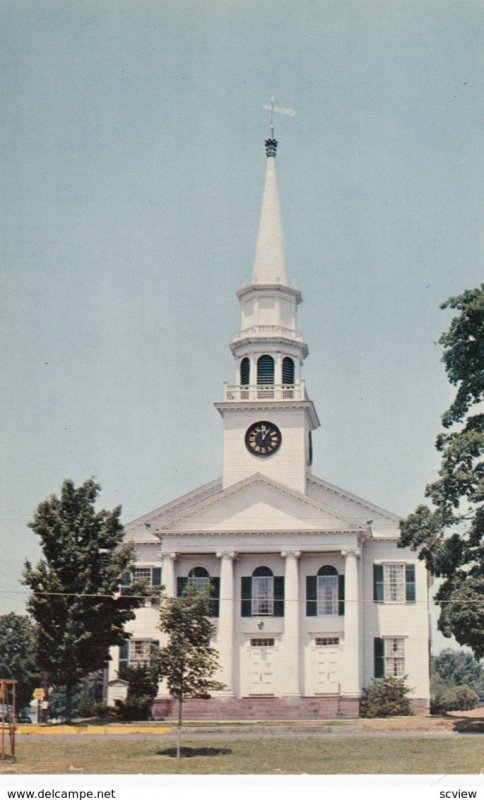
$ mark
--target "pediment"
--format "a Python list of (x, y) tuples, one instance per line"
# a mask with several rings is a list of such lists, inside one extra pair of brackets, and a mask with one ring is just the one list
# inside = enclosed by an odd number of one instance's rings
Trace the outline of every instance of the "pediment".
[(164, 532), (219, 531), (309, 530), (326, 531), (359, 530), (357, 526), (349, 519), (316, 500), (286, 487), (257, 473), (223, 490), (215, 481), (211, 491), (200, 497), (198, 501), (188, 504), (172, 504), (144, 517), (135, 523), (142, 523), (159, 536)]

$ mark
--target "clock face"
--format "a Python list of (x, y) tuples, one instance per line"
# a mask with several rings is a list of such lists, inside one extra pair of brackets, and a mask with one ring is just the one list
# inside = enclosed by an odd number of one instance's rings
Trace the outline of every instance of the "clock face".
[(245, 437), (245, 442), (249, 452), (257, 456), (266, 457), (271, 455), (277, 451), (281, 444), (282, 440), (282, 436), (278, 427), (273, 423), (266, 421), (261, 421), (253, 424), (248, 428)]

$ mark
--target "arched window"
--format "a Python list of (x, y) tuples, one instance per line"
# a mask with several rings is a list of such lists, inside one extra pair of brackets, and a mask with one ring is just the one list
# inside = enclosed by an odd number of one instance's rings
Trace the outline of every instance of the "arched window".
[(274, 580), (272, 571), (268, 567), (260, 566), (253, 571), (252, 578), (252, 615), (273, 615), (274, 611)]
[(240, 367), (240, 381), (241, 385), (246, 386), (250, 384), (250, 359), (246, 357), (242, 359)]
[(318, 616), (323, 615), (333, 615), (338, 614), (338, 571), (332, 566), (326, 565), (321, 567), (317, 574), (317, 612)]
[(193, 586), (198, 590), (210, 592), (210, 579), (208, 571), (202, 567), (195, 567), (190, 570), (188, 577), (188, 583)]
[(294, 384), (295, 374), (295, 370), (294, 363), (293, 359), (289, 357), (285, 357), (282, 362), (282, 383), (285, 385), (290, 385)]
[(257, 383), (260, 385), (274, 384), (274, 359), (269, 355), (263, 355), (258, 359), (257, 366)]

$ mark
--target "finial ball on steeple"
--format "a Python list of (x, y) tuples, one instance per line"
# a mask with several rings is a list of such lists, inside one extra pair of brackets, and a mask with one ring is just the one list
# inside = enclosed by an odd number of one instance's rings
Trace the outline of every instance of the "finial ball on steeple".
[(267, 157), (275, 157), (277, 149), (278, 141), (274, 138), (269, 138), (265, 140), (265, 145), (266, 153)]

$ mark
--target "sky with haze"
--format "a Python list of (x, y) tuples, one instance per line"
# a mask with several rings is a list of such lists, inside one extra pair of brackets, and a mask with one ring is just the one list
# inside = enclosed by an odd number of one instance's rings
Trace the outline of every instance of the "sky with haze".
[(175, 0), (0, 0), (1, 119), (0, 126), (1, 231), (0, 306), (1, 388), (0, 613), (24, 610), (25, 589), (18, 584), (24, 559), (39, 557), (35, 536), (26, 526), (37, 504), (70, 477), (77, 483), (93, 475), (103, 487), (100, 502), (105, 508), (121, 504), (126, 522), (221, 474), (223, 426), (212, 402), (222, 400), (223, 382), (235, 380), (228, 342), (240, 323), (235, 290), (250, 282), (265, 167), (264, 140), (269, 119), (262, 107), (274, 95), (277, 105), (294, 107), (297, 116), (276, 118), (278, 177), (289, 279), (303, 294), (299, 323), (311, 350), (303, 373), (323, 426), (314, 436), (314, 473), (402, 516), (422, 501), (425, 484), (435, 477), (438, 460), (433, 444), (451, 395), (436, 342), (453, 315), (438, 304), (481, 283), (482, 63), (483, 3), (470, 0)]

